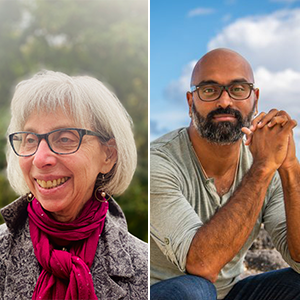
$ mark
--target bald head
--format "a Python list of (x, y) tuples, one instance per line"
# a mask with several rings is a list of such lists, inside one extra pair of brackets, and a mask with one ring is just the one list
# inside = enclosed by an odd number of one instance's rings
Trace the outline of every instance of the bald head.
[(250, 65), (246, 59), (236, 52), (229, 49), (220, 48), (211, 51), (204, 55), (196, 64), (193, 70), (191, 80), (191, 85), (196, 85), (203, 81), (213, 80), (221, 84), (227, 84), (226, 80), (244, 79), (248, 82), (254, 82), (254, 78), (252, 69)]

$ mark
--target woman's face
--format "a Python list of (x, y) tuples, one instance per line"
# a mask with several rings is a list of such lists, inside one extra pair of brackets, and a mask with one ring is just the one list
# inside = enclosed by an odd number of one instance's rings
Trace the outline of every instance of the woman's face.
[[(27, 184), (33, 194), (41, 204), (45, 210), (50, 211), (56, 220), (63, 222), (69, 222), (75, 219), (86, 202), (91, 198), (94, 188), (96, 178), (99, 173), (105, 173), (109, 172), (115, 162), (114, 156), (109, 155), (108, 148), (100, 143), (98, 138), (94, 136), (84, 136), (80, 147), (78, 151), (72, 154), (66, 155), (59, 155), (52, 152), (44, 139), (41, 141), (37, 151), (33, 156), (27, 157), (20, 157), (19, 162)], [(54, 113), (33, 113), (26, 122), (23, 130), (41, 134), (49, 132), (56, 129), (72, 127), (79, 128), (73, 119), (68, 117), (60, 109)], [(49, 185), (56, 185), (56, 187), (49, 188), (43, 187), (49, 181)]]

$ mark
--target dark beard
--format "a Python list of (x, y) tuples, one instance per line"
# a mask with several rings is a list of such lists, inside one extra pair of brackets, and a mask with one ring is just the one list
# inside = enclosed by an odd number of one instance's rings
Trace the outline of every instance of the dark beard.
[[(213, 143), (224, 145), (228, 145), (236, 142), (242, 138), (243, 134), (241, 130), (242, 127), (249, 127), (255, 110), (255, 104), (252, 109), (252, 110), (244, 119), (239, 111), (228, 107), (226, 109), (222, 108), (219, 108), (209, 113), (206, 118), (201, 115), (196, 109), (194, 103), (192, 105), (192, 116), (193, 124), (197, 130), (201, 137), (202, 137)], [(234, 116), (237, 120), (236, 124), (229, 121), (219, 122), (214, 122), (213, 117), (219, 114), (230, 114)]]

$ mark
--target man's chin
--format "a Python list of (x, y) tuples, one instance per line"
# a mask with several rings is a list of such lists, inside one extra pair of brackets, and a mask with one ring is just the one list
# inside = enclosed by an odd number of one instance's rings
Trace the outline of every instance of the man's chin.
[(225, 121), (227, 122), (222, 122), (222, 126), (218, 126), (218, 128), (208, 128), (205, 130), (197, 130), (200, 136), (208, 141), (208, 142), (220, 145), (228, 145), (233, 144), (241, 140), (243, 136), (241, 130), (236, 128), (231, 122)]

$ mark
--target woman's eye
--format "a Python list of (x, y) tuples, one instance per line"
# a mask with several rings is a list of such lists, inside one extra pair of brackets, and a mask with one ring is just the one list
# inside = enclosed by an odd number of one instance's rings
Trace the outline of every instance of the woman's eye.
[(71, 140), (67, 137), (61, 137), (60, 140), (61, 142), (66, 143), (70, 141)]
[(35, 138), (28, 136), (27, 136), (25, 140), (26, 145), (27, 144), (31, 144), (36, 143), (36, 138)]

